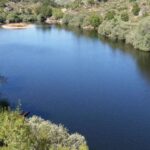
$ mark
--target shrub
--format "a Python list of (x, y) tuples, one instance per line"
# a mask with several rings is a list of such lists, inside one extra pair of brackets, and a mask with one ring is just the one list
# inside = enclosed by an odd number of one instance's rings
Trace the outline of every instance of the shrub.
[(21, 17), (17, 14), (13, 13), (11, 13), (7, 15), (7, 22), (10, 23), (15, 23), (13, 22), (17, 23), (22, 21)]
[(21, 15), (20, 17), (23, 22), (32, 22), (37, 21), (37, 17), (34, 15)]
[(0, 11), (0, 23), (4, 23), (6, 20), (6, 13), (5, 13), (2, 11)]
[(40, 22), (44, 22), (45, 21), (45, 17), (42, 16), (44, 15), (39, 14), (37, 17), (37, 21)]
[(48, 17), (51, 17), (52, 15), (52, 8), (50, 6), (46, 5), (42, 5), (38, 7), (37, 7), (35, 11), (35, 12), (37, 16), (40, 15), (44, 20)]
[(66, 13), (63, 17), (63, 21), (62, 19), (63, 24), (64, 24), (68, 25), (70, 21), (73, 17), (73, 15), (67, 14)]
[(137, 0), (128, 0), (131, 2), (135, 2)]
[(142, 20), (141, 21), (139, 25), (138, 25), (135, 31), (135, 33), (133, 39), (133, 44), (135, 48), (140, 49), (146, 51), (150, 51), (150, 17), (146, 17)]
[(116, 20), (113, 20), (109, 21), (105, 21), (101, 24), (103, 25), (100, 25), (98, 31), (100, 35), (103, 35), (112, 39), (113, 40), (121, 40), (125, 41), (126, 40), (126, 36), (129, 32), (130, 31), (130, 27), (129, 24), (126, 23), (118, 20), (114, 21)]
[(70, 26), (81, 27), (83, 23), (84, 17), (85, 19), (84, 15), (80, 14), (82, 15), (77, 15), (72, 17), (69, 21), (69, 24)]
[(81, 2), (77, 0), (76, 0), (70, 4), (69, 7), (73, 9), (74, 9), (78, 8), (81, 4)]
[(111, 34), (113, 30), (116, 25), (116, 22), (113, 20), (109, 21), (104, 21), (99, 27), (98, 32), (99, 34), (107, 37), (111, 37)]
[(129, 16), (127, 12), (125, 12), (121, 14), (121, 20), (126, 22), (129, 21)]
[(30, 146), (32, 149), (32, 135), (30, 133), (30, 129), (26, 122), (25, 122), (24, 118), (20, 116), (17, 112), (10, 112), (12, 113), (6, 112), (1, 112), (0, 115), (0, 140), (3, 141), (4, 145), (3, 148), (6, 145), (5, 149), (8, 150), (12, 149), (12, 150), (16, 149), (21, 150), (26, 150), (30, 149)]
[(139, 15), (140, 9), (139, 5), (136, 3), (133, 5), (132, 12), (135, 16)]
[(90, 16), (85, 16), (85, 18), (83, 20), (83, 24), (81, 25), (86, 26), (90, 25)]
[(0, 16), (0, 23), (4, 23), (5, 22), (5, 18), (1, 15)]
[(97, 16), (99, 15), (93, 14), (95, 15), (91, 15), (89, 19), (91, 25), (96, 28), (97, 27), (102, 23), (102, 17)]
[(88, 150), (88, 148), (84, 137), (76, 133), (77, 134), (69, 134), (66, 128), (65, 128), (61, 125), (57, 125), (50, 122), (51, 121), (46, 121), (38, 117), (34, 116), (28, 119), (26, 119), (22, 116), (20, 115), (18, 111), (13, 111), (15, 112), (9, 111), (4, 111), (0, 113), (0, 149), (11, 150), (63, 150)]
[(112, 20), (115, 16), (116, 12), (115, 14), (115, 11), (110, 11), (106, 13), (105, 19), (108, 20)]
[(53, 9), (52, 13), (55, 18), (55, 19), (59, 19), (63, 18), (63, 14), (64, 15), (62, 11), (60, 10), (62, 9), (55, 9), (57, 8)]
[(87, 3), (91, 5), (95, 4), (95, 0), (87, 0)]

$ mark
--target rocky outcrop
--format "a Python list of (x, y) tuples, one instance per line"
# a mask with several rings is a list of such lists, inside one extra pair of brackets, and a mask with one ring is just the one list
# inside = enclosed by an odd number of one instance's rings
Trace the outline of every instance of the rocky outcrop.
[(62, 24), (62, 20), (58, 20), (53, 17), (49, 17), (51, 18), (47, 18), (45, 22), (45, 23), (50, 24)]

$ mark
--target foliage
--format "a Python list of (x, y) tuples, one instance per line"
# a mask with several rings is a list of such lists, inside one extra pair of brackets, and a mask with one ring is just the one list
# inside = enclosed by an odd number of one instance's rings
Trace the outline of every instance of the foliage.
[(0, 23), (4, 23), (5, 21), (5, 17), (2, 15), (0, 15)]
[(69, 14), (65, 14), (62, 21), (64, 22), (62, 23), (68, 25), (73, 16), (74, 15)]
[(55, 18), (55, 19), (59, 19), (63, 18), (63, 14), (64, 15), (61, 9), (55, 8), (54, 8), (52, 12), (52, 13)]
[(126, 22), (129, 21), (129, 16), (127, 12), (123, 12), (121, 15), (121, 20)]
[(102, 17), (99, 16), (95, 14), (94, 14), (90, 16), (89, 21), (90, 19), (90, 24), (94, 27), (96, 28), (97, 27), (102, 23)]
[(15, 13), (10, 13), (12, 14), (8, 14), (7, 17), (7, 22), (10, 23), (15, 23), (13, 22), (17, 23), (22, 21), (22, 20), (19, 15)]
[[(25, 22), (32, 22), (37, 21), (37, 16), (33, 15), (22, 15), (20, 16), (22, 21)], [(42, 22), (42, 21), (41, 20), (41, 22)]]
[(46, 5), (43, 5), (39, 7), (37, 13), (37, 14), (42, 16), (42, 17), (46, 19), (47, 17), (51, 17), (52, 15), (52, 8)]
[(115, 14), (115, 11), (110, 11), (106, 13), (105, 19), (108, 20), (112, 20), (115, 16), (116, 12)]
[(69, 20), (69, 24), (68, 25), (77, 27), (81, 27), (83, 23), (83, 21), (85, 17), (85, 16), (81, 14), (79, 15), (74, 16)]
[(140, 9), (139, 5), (136, 3), (133, 5), (132, 11), (135, 16), (139, 15)]
[(57, 125), (52, 123), (48, 121), (46, 121), (36, 116), (30, 117), (32, 118), (27, 119), (20, 115), (18, 111), (2, 111), (0, 114), (0, 149), (4, 150), (88, 150), (85, 139), (84, 137), (76, 133), (70, 135), (67, 130), (66, 128), (65, 128), (61, 125)]
[[(93, 29), (95, 27), (96, 31), (99, 26), (99, 34), (106, 36), (112, 39), (118, 40), (122, 40), (133, 45), (137, 48), (147, 50), (148, 45), (147, 41), (149, 38), (149, 29), (146, 33), (142, 34), (139, 29), (143, 21), (146, 22), (146, 21), (150, 15), (150, 4), (149, 0), (119, 0), (121, 1), (115, 0), (30, 0), (32, 1), (26, 0), (0, 0), (0, 24), (7, 22), (7, 23), (18, 22), (44, 22), (47, 18), (52, 16), (56, 19), (62, 19), (62, 23), (67, 25), (84, 28), (85, 29)], [(136, 34), (137, 40), (135, 37)]]
[(104, 36), (108, 37), (114, 40), (121, 40), (125, 41), (126, 40), (126, 36), (129, 32), (130, 28), (130, 25), (126, 23), (119, 20), (110, 20), (112, 21), (107, 22), (109, 21), (104, 21), (99, 27), (99, 31), (98, 29), (99, 34), (103, 35)]
[(150, 17), (147, 17), (143, 19), (140, 23), (138, 27), (136, 28), (135, 33), (133, 39), (133, 44), (135, 48), (140, 49), (146, 51), (150, 51)]
[(0, 139), (4, 141), (4, 145), (6, 145), (6, 150), (14, 149), (18, 149), (22, 150), (29, 149), (31, 146), (32, 148), (32, 135), (30, 133), (30, 129), (28, 125), (25, 122), (24, 118), (20, 116), (17, 112), (9, 112), (11, 113), (5, 112), (1, 112), (0, 115)]

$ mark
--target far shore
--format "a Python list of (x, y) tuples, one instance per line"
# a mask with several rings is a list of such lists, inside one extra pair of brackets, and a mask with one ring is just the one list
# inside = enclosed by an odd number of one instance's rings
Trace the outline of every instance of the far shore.
[(1, 25), (2, 28), (9, 29), (24, 29), (33, 27), (33, 25), (32, 24), (22, 23), (11, 23), (7, 24)]

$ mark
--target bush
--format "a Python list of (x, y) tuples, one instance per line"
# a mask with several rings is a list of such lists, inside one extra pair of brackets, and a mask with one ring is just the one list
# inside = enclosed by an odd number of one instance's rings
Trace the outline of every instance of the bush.
[(68, 25), (70, 21), (73, 17), (73, 15), (67, 14), (66, 13), (63, 17), (63, 21), (62, 19), (63, 24), (64, 24)]
[(111, 34), (113, 30), (116, 25), (116, 22), (113, 20), (109, 21), (104, 21), (99, 27), (98, 32), (99, 34), (107, 37), (111, 37)]
[(97, 16), (99, 15), (93, 14), (95, 15), (90, 16), (89, 20), (91, 25), (96, 28), (97, 27), (102, 23), (102, 17)]
[(150, 51), (150, 17), (147, 17), (143, 19), (136, 29), (135, 32), (133, 39), (133, 44), (135, 48), (140, 49), (146, 51)]
[(117, 20), (118, 21), (112, 20), (110, 21), (104, 21), (99, 27), (98, 33), (101, 35), (108, 37), (113, 40), (121, 40), (125, 41), (126, 39), (126, 34), (127, 36), (130, 30), (130, 25), (124, 22)]
[(17, 14), (13, 13), (11, 13), (7, 15), (7, 22), (10, 23), (17, 23), (22, 21), (21, 17)]
[[(25, 121), (24, 118), (19, 115), (19, 113), (15, 112), (10, 112), (12, 113), (6, 112), (1, 112), (0, 115), (0, 140), (3, 141), (5, 149), (6, 150), (12, 150), (16, 149), (21, 150), (29, 150), (32, 146), (33, 138), (31, 134), (30, 133), (30, 129), (28, 125)], [(5, 146), (6, 144), (6, 148)]]
[(41, 5), (43, 6), (38, 6), (40, 7), (36, 8), (35, 12), (38, 17), (40, 15), (42, 19), (43, 17), (43, 20), (46, 20), (47, 17), (51, 17), (52, 15), (52, 8), (51, 7), (46, 5)]
[(132, 11), (135, 16), (139, 15), (140, 9), (139, 5), (136, 3), (133, 5)]
[(81, 27), (83, 23), (84, 17), (84, 15), (75, 15), (77, 16), (74, 16), (70, 19), (69, 24), (70, 26)]
[(4, 23), (5, 22), (5, 18), (1, 15), (0, 16), (0, 23)]
[(116, 12), (115, 14), (115, 11), (110, 11), (106, 13), (105, 19), (108, 20), (112, 20), (115, 16)]
[(37, 21), (37, 17), (34, 15), (21, 15), (20, 17), (23, 22), (32, 22)]
[(64, 15), (62, 11), (60, 10), (62, 9), (55, 9), (57, 8), (53, 9), (52, 13), (55, 18), (55, 19), (59, 19), (63, 18), (63, 14)]
[(121, 20), (126, 22), (129, 21), (129, 16), (127, 12), (125, 12), (121, 14)]
[(81, 3), (81, 1), (76, 0), (70, 4), (69, 7), (73, 9), (75, 9), (79, 7), (80, 7)]
[(44, 15), (39, 14), (37, 17), (37, 21), (40, 22), (44, 22), (45, 21), (45, 17), (42, 16)]
[(85, 139), (84, 137), (76, 133), (77, 134), (69, 134), (66, 128), (65, 128), (61, 125), (57, 125), (52, 123), (48, 121), (46, 121), (38, 117), (34, 116), (28, 119), (26, 119), (22, 116), (20, 115), (18, 111), (4, 111), (0, 113), (0, 149), (11, 150), (63, 150), (88, 150)]

